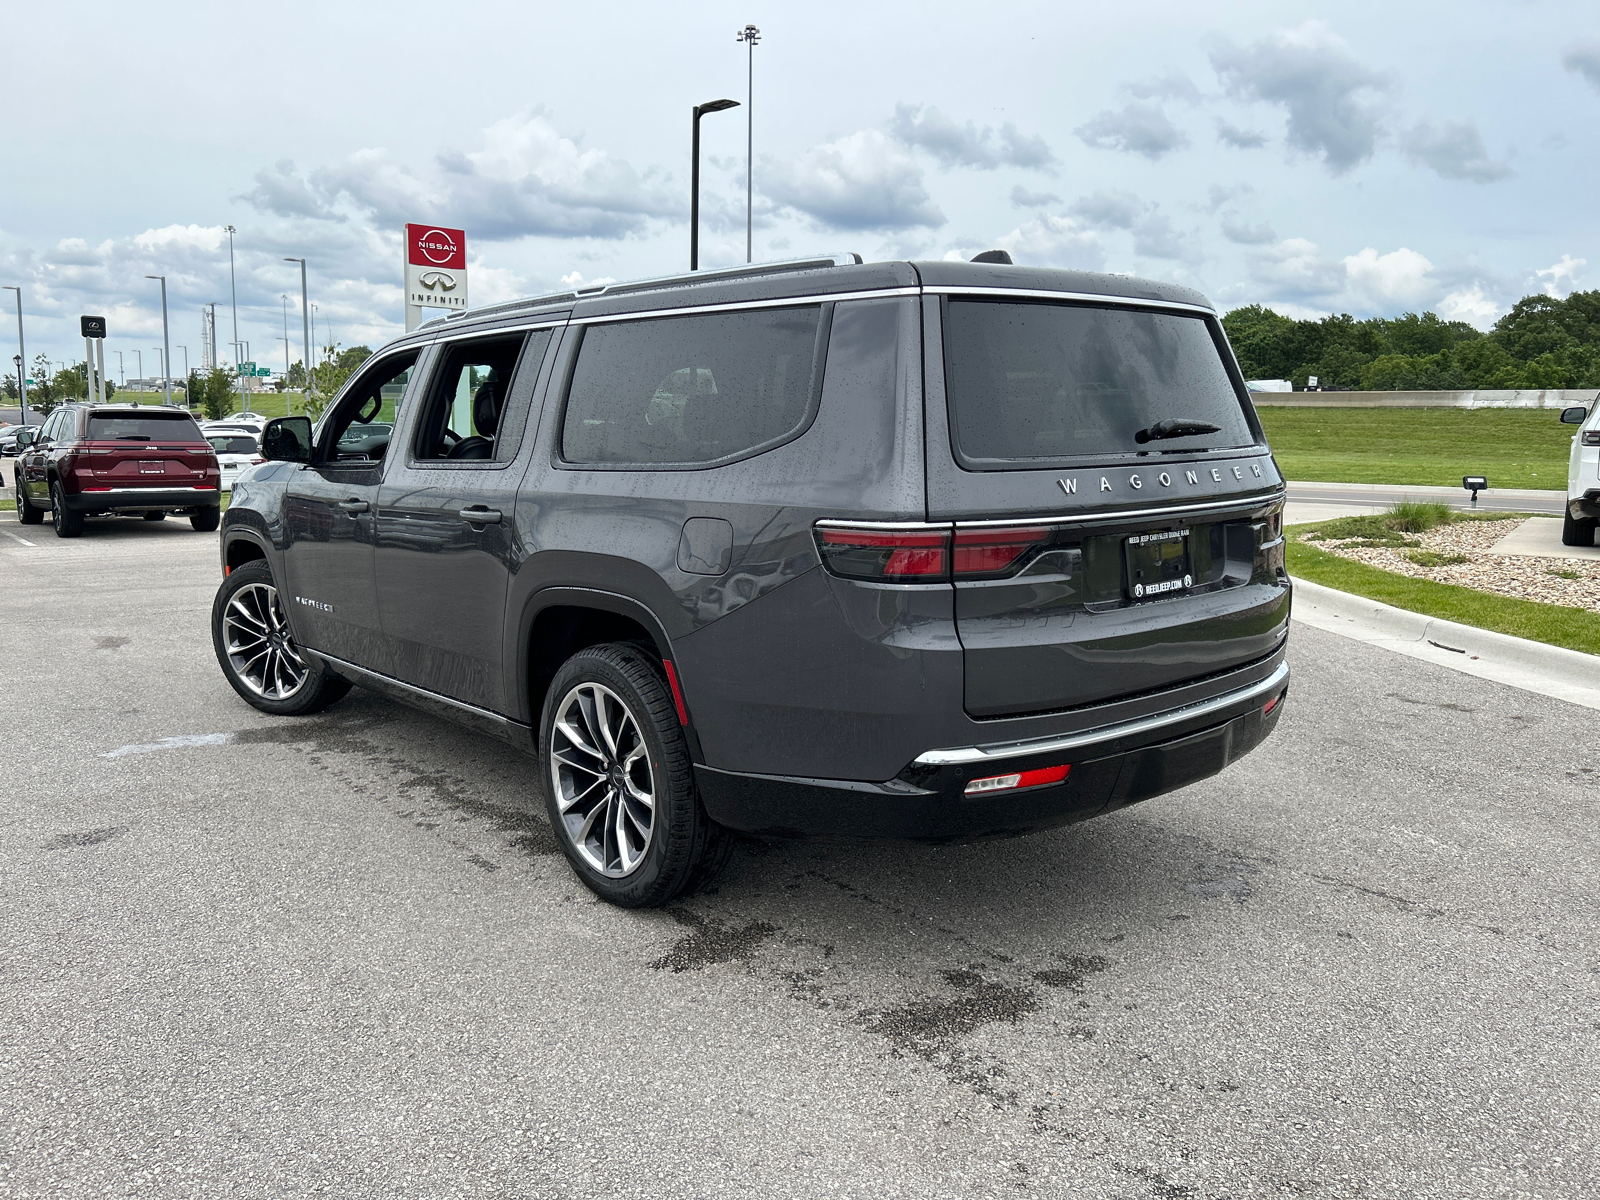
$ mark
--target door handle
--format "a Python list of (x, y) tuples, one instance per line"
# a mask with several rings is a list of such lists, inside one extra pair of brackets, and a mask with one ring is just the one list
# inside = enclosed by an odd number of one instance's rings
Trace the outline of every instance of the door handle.
[(367, 501), (352, 498), (338, 503), (338, 507), (351, 514), (367, 512), (370, 506)]
[(459, 510), (459, 516), (469, 522), (474, 523), (499, 523), (502, 519), (502, 512), (479, 507), (472, 507)]

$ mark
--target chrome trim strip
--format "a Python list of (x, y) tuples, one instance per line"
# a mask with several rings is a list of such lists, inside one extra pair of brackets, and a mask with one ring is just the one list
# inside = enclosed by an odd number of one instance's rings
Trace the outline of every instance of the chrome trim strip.
[(87, 489), (80, 491), (79, 496), (132, 495), (147, 495), (159, 492), (179, 492), (216, 493), (219, 489), (212, 487), (196, 487), (188, 485), (177, 485), (171, 486), (163, 485), (161, 486), (112, 488), (108, 489)]
[(465, 340), (498, 336), (547, 328), (554, 329), (567, 325), (567, 318), (563, 317), (557, 319), (539, 318), (531, 322), (496, 326), (490, 329), (481, 328), (463, 329), (455, 328), (438, 330), (435, 337), (424, 345), (434, 346)]
[(1069, 735), (1000, 745), (934, 750), (920, 755), (914, 762), (919, 765), (944, 766), (976, 763), (1033, 754), (1069, 751), (1097, 743), (1152, 732), (1180, 722), (1203, 717), (1230, 706), (1262, 697), (1286, 683), (1290, 674), (1289, 664), (1285, 661), (1267, 678), (1252, 685), (1185, 707), (1113, 725), (1103, 726)]
[(1054, 515), (1037, 517), (1025, 515), (1010, 518), (957, 522), (958, 528), (1006, 527), (1021, 525), (1075, 525), (1095, 522), (1212, 512), (1223, 509), (1253, 507), (1286, 501), (1286, 488), (1274, 492), (1219, 501), (1153, 508), (1087, 512), (1076, 516)]
[(446, 704), (479, 718), (505, 725), (516, 724), (510, 718), (433, 691), (419, 687), (385, 674), (373, 671), (311, 647), (304, 647), (314, 655), (353, 673), (366, 676), (411, 693), (421, 698)]
[(927, 294), (1018, 297), (1099, 303), (1124, 306), (1165, 308), (1213, 316), (1217, 315), (1215, 308), (1178, 302), (1115, 295), (982, 286), (945, 285), (941, 286), (928, 285), (922, 290)]
[(773, 299), (732, 302), (676, 308), (643, 310), (572, 318), (570, 324), (579, 325), (611, 323), (619, 321), (779, 307), (791, 308), (833, 302), (920, 295), (922, 290), (916, 286), (812, 295), (795, 295)]
[(911, 532), (949, 530), (952, 526), (953, 522), (903, 522), (839, 519), (819, 519), (814, 522), (814, 526), (820, 528), (861, 529), (867, 530), (906, 531)]

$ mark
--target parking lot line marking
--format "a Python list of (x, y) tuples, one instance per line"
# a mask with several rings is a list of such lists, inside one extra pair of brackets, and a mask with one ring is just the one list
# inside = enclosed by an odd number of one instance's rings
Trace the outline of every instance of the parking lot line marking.
[(36, 544), (16, 534), (6, 531), (9, 536), (26, 546), (37, 548)]
[(124, 745), (102, 755), (105, 759), (189, 747), (223, 745), (233, 741), (234, 734), (229, 732), (198, 735), (187, 735), (167, 737), (153, 743)]

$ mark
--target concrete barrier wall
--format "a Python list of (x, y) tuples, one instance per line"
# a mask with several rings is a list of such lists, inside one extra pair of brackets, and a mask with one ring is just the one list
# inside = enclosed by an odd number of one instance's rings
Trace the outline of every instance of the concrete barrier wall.
[(1406, 391), (1286, 392), (1252, 392), (1252, 398), (1257, 407), (1281, 406), (1285, 407), (1414, 408), (1499, 408), (1558, 409), (1580, 404), (1588, 405), (1595, 402), (1600, 389), (1549, 389), (1542, 390)]

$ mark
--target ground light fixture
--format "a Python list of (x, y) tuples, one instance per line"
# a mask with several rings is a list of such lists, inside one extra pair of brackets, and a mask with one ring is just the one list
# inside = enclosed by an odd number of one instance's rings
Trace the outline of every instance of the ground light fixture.
[(692, 137), (690, 240), (690, 271), (698, 270), (700, 166), (700, 122), (703, 115), (740, 106), (738, 101), (724, 98), (693, 106)]
[(1489, 486), (1487, 478), (1483, 476), (1463, 476), (1462, 486), (1471, 493), (1471, 503), (1475, 508), (1478, 498), (1478, 493), (1483, 490), (1488, 490)]

